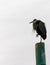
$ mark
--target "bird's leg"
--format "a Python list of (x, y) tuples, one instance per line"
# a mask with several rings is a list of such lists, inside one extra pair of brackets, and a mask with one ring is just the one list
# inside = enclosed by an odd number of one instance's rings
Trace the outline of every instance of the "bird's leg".
[(36, 35), (38, 38), (38, 33)]
[(42, 42), (42, 37), (40, 35), (40, 42)]

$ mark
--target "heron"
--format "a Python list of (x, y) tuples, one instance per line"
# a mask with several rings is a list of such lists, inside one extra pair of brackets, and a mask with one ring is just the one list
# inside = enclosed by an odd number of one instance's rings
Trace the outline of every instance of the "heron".
[(46, 27), (44, 22), (40, 20), (34, 19), (34, 20), (29, 23), (32, 23), (33, 24), (33, 28), (37, 33), (36, 37), (37, 36), (40, 35), (40, 42), (42, 42), (42, 37), (44, 41), (45, 40), (47, 36), (46, 32), (47, 33)]

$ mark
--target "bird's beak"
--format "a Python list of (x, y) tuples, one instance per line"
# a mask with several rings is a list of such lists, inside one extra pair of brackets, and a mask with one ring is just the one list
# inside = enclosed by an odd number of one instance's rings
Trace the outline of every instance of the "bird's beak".
[(33, 21), (32, 21), (28, 23), (33, 23)]

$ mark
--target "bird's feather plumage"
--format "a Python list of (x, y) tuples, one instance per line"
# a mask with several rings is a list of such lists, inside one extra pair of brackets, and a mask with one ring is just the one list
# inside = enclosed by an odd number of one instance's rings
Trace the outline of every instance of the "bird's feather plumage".
[(44, 23), (43, 22), (39, 22), (39, 28), (42, 34), (41, 35), (43, 38), (44, 40), (46, 37), (46, 28)]

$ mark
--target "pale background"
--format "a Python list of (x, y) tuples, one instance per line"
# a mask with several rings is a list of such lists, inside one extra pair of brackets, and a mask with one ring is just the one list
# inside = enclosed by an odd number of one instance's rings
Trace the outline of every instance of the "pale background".
[(35, 58), (35, 45), (37, 41), (38, 43), (39, 39), (40, 38), (36, 38), (36, 36), (32, 29), (32, 25), (28, 23), (31, 21), (35, 18), (38, 19), (40, 19), (45, 22), (47, 30), (47, 36), (48, 36), (46, 40), (44, 41), (45, 43), (46, 57), (46, 65), (50, 65), (50, 0), (0, 0), (0, 65), (36, 65)]

